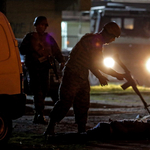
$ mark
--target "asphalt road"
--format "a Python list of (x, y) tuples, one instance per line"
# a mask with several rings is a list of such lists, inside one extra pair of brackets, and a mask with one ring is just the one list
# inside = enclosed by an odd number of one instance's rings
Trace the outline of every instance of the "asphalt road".
[[(117, 149), (140, 149), (150, 149), (150, 142), (148, 139), (143, 141), (134, 141), (128, 140), (124, 141), (120, 140), (102, 141), (89, 141), (85, 143), (76, 143), (58, 144), (50, 144), (42, 135), (45, 130), (47, 126), (37, 124), (33, 124), (33, 97), (29, 95), (26, 107), (26, 112), (24, 116), (18, 119), (13, 121), (13, 130), (12, 135), (6, 148), (11, 149), (39, 149), (48, 150), (46, 149), (55, 150), (70, 150), (68, 149), (75, 150), (101, 150), (106, 149), (104, 150)], [(110, 118), (111, 120), (136, 119), (137, 115), (143, 116), (147, 115), (147, 111), (144, 109), (143, 105), (136, 95), (132, 94), (124, 95), (112, 95), (106, 94), (100, 96), (102, 100), (97, 100), (93, 97), (94, 100), (91, 99), (91, 105), (89, 110), (89, 114), (87, 126), (87, 130), (92, 128), (100, 122), (108, 122)], [(67, 115), (56, 127), (55, 132), (58, 133), (77, 133), (77, 126), (74, 122), (73, 108), (71, 108)], [(48, 115), (51, 109), (53, 108), (53, 104), (50, 98), (46, 99), (45, 115), (48, 121), (49, 119)], [(144, 97), (149, 104), (149, 95), (144, 95)]]

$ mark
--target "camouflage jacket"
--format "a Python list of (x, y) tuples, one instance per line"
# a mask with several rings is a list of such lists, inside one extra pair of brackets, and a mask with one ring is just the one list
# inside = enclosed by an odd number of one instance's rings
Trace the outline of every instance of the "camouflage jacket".
[(95, 71), (93, 70), (98, 70), (98, 65), (102, 65), (103, 57), (102, 52), (103, 40), (101, 34), (95, 34), (91, 33), (89, 34), (85, 34), (75, 46), (72, 50), (70, 54), (69, 58), (66, 64), (66, 70), (69, 70), (73, 72), (79, 76), (84, 79), (88, 78), (88, 75), (90, 69), (93, 73)]

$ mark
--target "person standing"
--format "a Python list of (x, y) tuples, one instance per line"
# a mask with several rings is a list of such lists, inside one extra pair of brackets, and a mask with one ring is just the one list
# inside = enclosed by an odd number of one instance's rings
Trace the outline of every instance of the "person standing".
[(54, 131), (56, 123), (59, 123), (65, 116), (69, 110), (72, 105), (73, 105), (75, 117), (75, 122), (77, 123), (78, 127), (78, 133), (85, 132), (86, 130), (86, 126), (88, 114), (88, 111), (90, 103), (90, 87), (88, 79), (89, 70), (99, 79), (101, 86), (107, 85), (107, 78), (103, 76), (100, 72), (101, 71), (105, 73), (115, 77), (120, 80), (123, 80), (124, 76), (123, 74), (118, 73), (112, 69), (104, 67), (103, 63), (103, 59), (102, 48), (103, 44), (109, 43), (115, 40), (115, 38), (120, 36), (121, 32), (121, 30), (119, 26), (114, 22), (110, 22), (105, 25), (104, 26), (102, 30), (98, 33), (92, 34), (94, 33), (85, 34), (80, 40), (73, 48), (71, 52), (68, 60), (65, 65), (63, 78), (60, 86), (59, 93), (59, 100), (56, 102), (54, 107), (50, 114), (50, 121), (48, 126), (44, 134), (45, 136), (50, 135), (54, 135)]
[(52, 66), (55, 60), (53, 59), (55, 59), (63, 66), (65, 62), (64, 58), (56, 42), (53, 37), (46, 32), (44, 31), (47, 29), (48, 25), (47, 18), (44, 16), (37, 16), (32, 24), (35, 26), (35, 31), (30, 33), (26, 34), (20, 46), (20, 52), (21, 54), (26, 56), (25, 59), (25, 64), (29, 72), (31, 89), (34, 95), (35, 114), (33, 123), (37, 123), (46, 124), (48, 123), (44, 117), (43, 114), (45, 97), (48, 89), (48, 83), (49, 69), (54, 66)]

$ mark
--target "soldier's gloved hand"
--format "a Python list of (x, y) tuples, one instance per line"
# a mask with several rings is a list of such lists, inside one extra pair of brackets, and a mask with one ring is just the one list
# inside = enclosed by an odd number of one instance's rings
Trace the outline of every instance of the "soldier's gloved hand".
[(105, 76), (101, 76), (99, 79), (99, 81), (102, 87), (103, 86), (108, 85), (107, 81), (109, 81)]
[(119, 80), (124, 80), (125, 76), (125, 74), (119, 74), (119, 72), (116, 78)]

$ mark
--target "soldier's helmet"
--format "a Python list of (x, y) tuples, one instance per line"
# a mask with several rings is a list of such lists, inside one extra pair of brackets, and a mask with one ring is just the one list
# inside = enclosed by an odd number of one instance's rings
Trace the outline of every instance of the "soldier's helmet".
[(114, 22), (110, 22), (106, 24), (105, 24), (103, 28), (105, 29), (107, 33), (114, 35), (115, 37), (119, 37), (121, 33), (121, 30), (119, 26)]
[(48, 26), (48, 22), (46, 17), (44, 16), (39, 16), (35, 18), (33, 24), (35, 26), (37, 26), (39, 24), (46, 24), (44, 25)]

